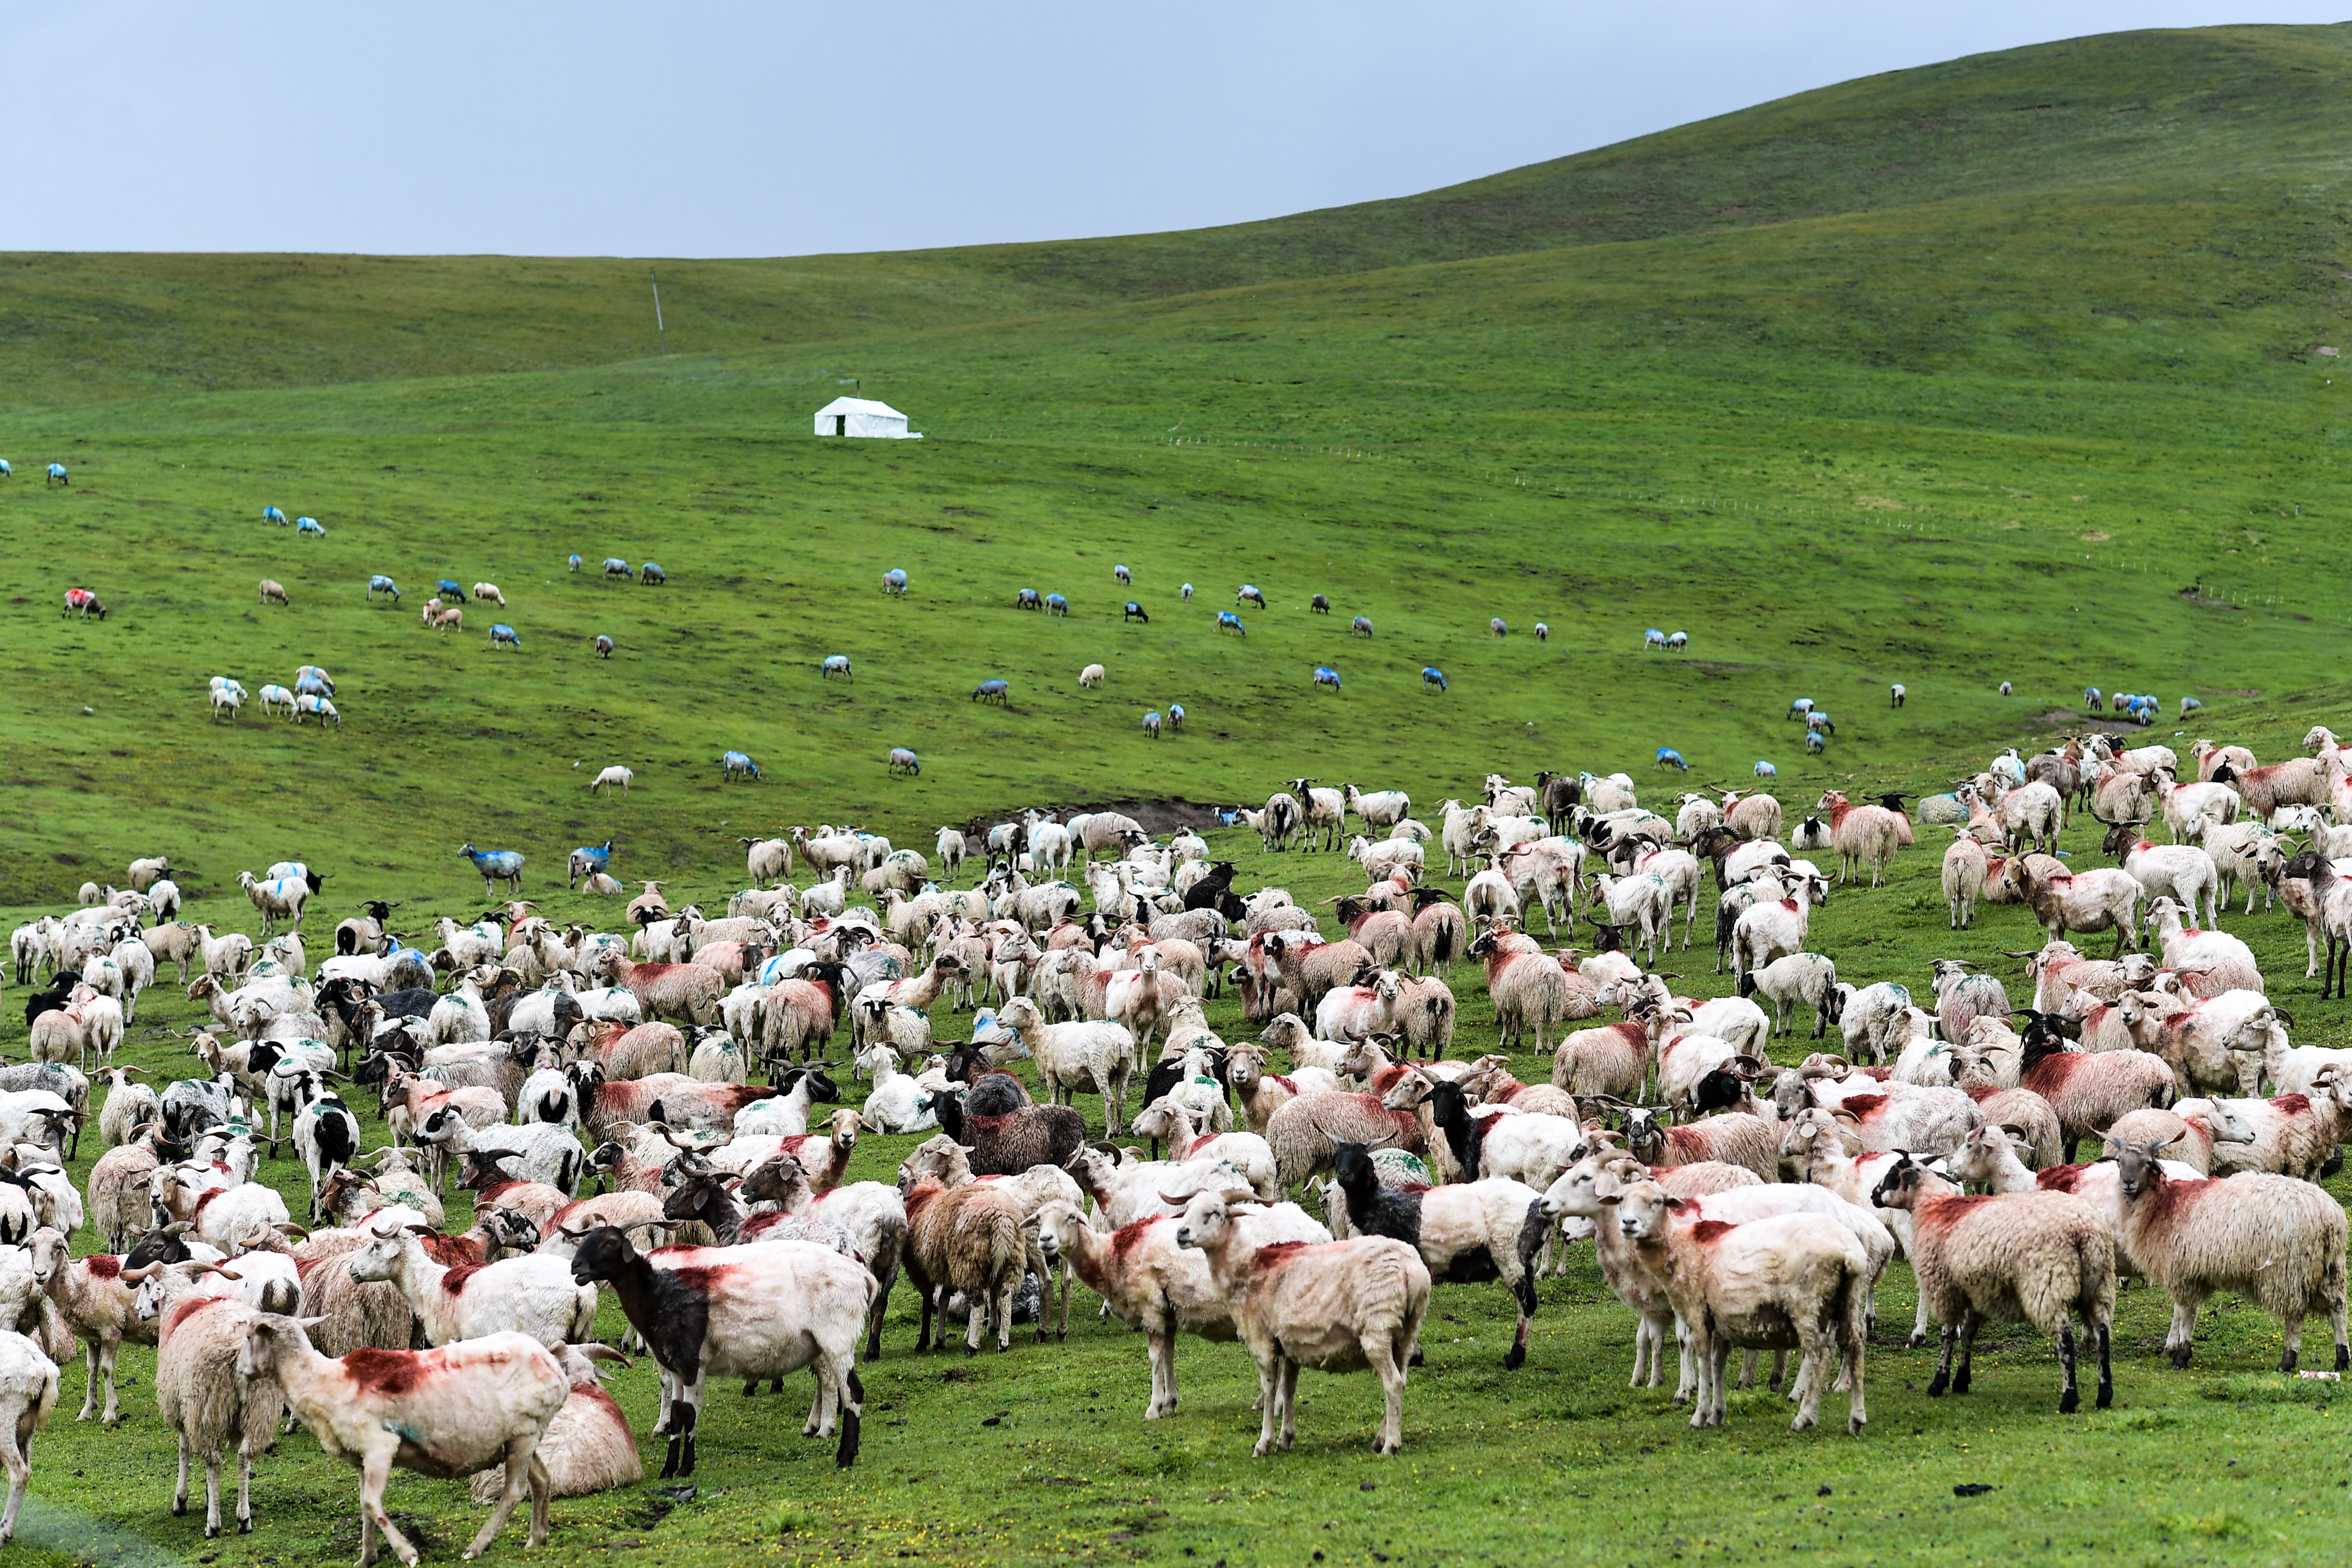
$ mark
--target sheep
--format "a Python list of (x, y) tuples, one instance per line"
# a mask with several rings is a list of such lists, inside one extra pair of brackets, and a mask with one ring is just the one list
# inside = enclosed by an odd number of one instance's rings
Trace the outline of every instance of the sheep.
[[(2026, 1321), (2056, 1341), (2062, 1370), (2061, 1415), (2079, 1409), (2075, 1347), (2070, 1318), (2080, 1317), (2086, 1338), (2096, 1341), (2100, 1365), (2095, 1407), (2112, 1405), (2111, 1332), (2116, 1288), (2116, 1246), (2107, 1223), (2089, 1204), (2061, 1192), (2018, 1192), (1980, 1198), (1961, 1197), (1959, 1187), (1906, 1155), (1879, 1180), (1874, 1197), (1884, 1206), (1911, 1212), (1910, 1248), (1923, 1298), (1943, 1327), (1941, 1356), (1928, 1395), (1969, 1392), (1976, 1333), (1984, 1322)], [(1958, 1371), (1951, 1366), (1956, 1343), (1960, 1351)]]
[(1091, 1087), (1102, 1097), (1107, 1135), (1115, 1136), (1136, 1054), (1136, 1036), (1122, 1025), (1108, 1021), (1047, 1024), (1034, 1000), (1016, 996), (999, 1015), (999, 1025), (1013, 1033), (1031, 1051), (1052, 1105), (1072, 1103), (1079, 1087)]
[(1251, 1132), (1217, 1132), (1208, 1126), (1196, 1127), (1192, 1113), (1180, 1102), (1164, 1096), (1151, 1102), (1138, 1116), (1131, 1131), (1136, 1136), (1165, 1141), (1175, 1161), (1184, 1164), (1220, 1162), (1271, 1203), (1282, 1196), (1276, 1185), (1277, 1166), (1272, 1148), (1264, 1137)]
[(2067, 1049), (2053, 1020), (2043, 1014), (2030, 1022), (2023, 1036), (2024, 1055), (2021, 1083), (2049, 1102), (2063, 1128), (2065, 1161), (2072, 1164), (2075, 1146), (2083, 1136), (2103, 1130), (2131, 1110), (2168, 1105), (2178, 1093), (2177, 1079), (2161, 1057), (2134, 1049), (2083, 1053)]
[(226, 1297), (195, 1293), (198, 1280), (208, 1273), (237, 1274), (208, 1262), (144, 1265), (122, 1272), (139, 1285), (136, 1311), (141, 1318), (159, 1323), (154, 1385), (159, 1413), (178, 1437), (179, 1469), (172, 1511), (177, 1516), (187, 1512), (190, 1458), (201, 1458), (205, 1469), (205, 1539), (217, 1539), (222, 1528), (220, 1497), (222, 1449), (234, 1441), (237, 1451), (240, 1486), (236, 1515), (239, 1534), (251, 1532), (250, 1483), (253, 1460), (273, 1445), (284, 1397), (279, 1385), (264, 1372), (240, 1376), (239, 1349), (247, 1327), (263, 1314)]
[(2029, 858), (2021, 856), (2015, 862), (2019, 890), (2052, 941), (2072, 932), (2090, 932), (2111, 928), (2116, 932), (2116, 954), (2119, 955), (2127, 945), (2137, 949), (2137, 911), (2142, 890), (2138, 882), (2124, 871), (2100, 867), (2079, 873), (2043, 873)]
[(2161, 1167), (2162, 1142), (2102, 1142), (2116, 1166), (2121, 1221), (2126, 1248), (2152, 1283), (2171, 1298), (2175, 1307), (2166, 1351), (2177, 1369), (2190, 1364), (2197, 1312), (2210, 1293), (2227, 1289), (2252, 1298), (2283, 1322), (2284, 1345), (2279, 1370), (2293, 1373), (2299, 1358), (2304, 1317), (2314, 1309), (2328, 1312), (2334, 1333), (2336, 1371), (2352, 1370), (2352, 1344), (2347, 1338), (2347, 1215), (2336, 1200), (2315, 1185), (2281, 1176), (2249, 1172), (2222, 1181), (2178, 1180)]
[(2326, 807), (2328, 802), (2328, 770), (2319, 758), (2294, 758), (2273, 766), (2241, 769), (2233, 762), (2223, 762), (2210, 775), (2212, 782), (2229, 784), (2242, 800), (2247, 815), (2264, 821), (2281, 805), (2298, 804)]
[[(1000, 1354), (1009, 1348), (1012, 1297), (1021, 1283), (1027, 1249), (1023, 1238), (1024, 1208), (1016, 1197), (994, 1184), (976, 1182), (953, 1187), (921, 1182), (903, 1194), (908, 1218), (906, 1267), (923, 1301), (916, 1350), (920, 1353), (930, 1347), (934, 1312), (949, 1291), (961, 1291), (972, 1305), (966, 1333), (966, 1354), (977, 1353), (986, 1320), (994, 1321)], [(940, 1343), (944, 1346), (944, 1318), (942, 1314)]]
[(1786, 1214), (1734, 1225), (1712, 1219), (1682, 1224), (1677, 1212), (1691, 1207), (1654, 1182), (1641, 1180), (1617, 1193), (1614, 1219), (1690, 1331), (1690, 1353), (1699, 1370), (1693, 1427), (1723, 1424), (1728, 1354), (1735, 1345), (1801, 1350), (1814, 1375), (1800, 1380), (1802, 1395), (1791, 1431), (1814, 1426), (1832, 1355), (1843, 1355), (1849, 1389), (1848, 1433), (1859, 1436), (1865, 1423), (1864, 1364), (1870, 1299), (1870, 1264), (1861, 1242), (1839, 1220), (1815, 1214)]
[[(1083, 1116), (1071, 1106), (1029, 1104), (1024, 1090), (1020, 1099), (1004, 1109), (967, 1110), (964, 1100), (951, 1093), (934, 1093), (933, 1107), (944, 1130), (971, 1148), (970, 1162), (976, 1174), (1016, 1176), (1039, 1164), (1065, 1166), (1085, 1143), (1086, 1124)], [(982, 1074), (982, 1084), (992, 1078), (1018, 1089), (1018, 1082), (1000, 1074)]]
[[(1733, 791), (1726, 791), (1721, 808), (1724, 825), (1740, 840), (1753, 842), (1779, 839), (1783, 820), (1782, 807), (1773, 796), (1759, 792), (1751, 792), (1744, 796)], [(1769, 776), (1759, 765), (1759, 777)]]
[(2107, 835), (2107, 849), (2117, 855), (2121, 868), (2137, 883), (2150, 900), (2164, 898), (2180, 904), (2193, 919), (2201, 900), (2209, 929), (2217, 924), (2219, 873), (2215, 860), (2206, 850), (2191, 844), (2158, 845), (2138, 837), (2135, 831), (2119, 825)]
[(726, 976), (711, 966), (695, 963), (646, 963), (631, 961), (615, 948), (602, 948), (590, 962), (590, 975), (601, 983), (625, 988), (635, 996), (649, 1019), (667, 1018), (693, 1025), (718, 1021), (719, 1003), (730, 986)]
[(1943, 891), (1950, 910), (1950, 929), (1964, 929), (1972, 924), (1976, 903), (1985, 893), (1989, 863), (1983, 846), (1960, 825), (1954, 825), (1955, 841), (1945, 852), (1941, 872)]
[(1258, 1246), (1251, 1226), (1234, 1221), (1251, 1207), (1244, 1193), (1203, 1192), (1192, 1198), (1176, 1228), (1175, 1243), (1204, 1253), (1217, 1288), (1231, 1302), (1236, 1329), (1259, 1369), (1263, 1410), (1262, 1431), (1253, 1455), (1290, 1448), (1295, 1439), (1297, 1373), (1301, 1364), (1336, 1373), (1370, 1368), (1381, 1377), (1387, 1409), (1373, 1451), (1385, 1457), (1402, 1450), (1402, 1409), (1408, 1366), (1416, 1356), (1430, 1295), (1430, 1271), (1411, 1246), (1383, 1238)]
[(418, 1224), (387, 1229), (381, 1220), (367, 1229), (368, 1241), (350, 1255), (347, 1267), (355, 1281), (388, 1281), (400, 1288), (429, 1343), (439, 1345), (505, 1332), (522, 1333), (549, 1346), (593, 1336), (595, 1304), (594, 1290), (575, 1283), (561, 1260), (534, 1255), (481, 1265), (460, 1273), (433, 1260), (418, 1239), (427, 1227)]
[(1516, 1180), (1495, 1178), (1417, 1191), (1390, 1189), (1381, 1183), (1369, 1151), (1362, 1144), (1342, 1143), (1335, 1152), (1335, 1174), (1354, 1234), (1385, 1237), (1415, 1248), (1433, 1277), (1461, 1282), (1497, 1279), (1511, 1294), (1517, 1311), (1517, 1328), (1504, 1364), (1507, 1371), (1524, 1364), (1535, 1301), (1533, 1263), (1548, 1230), (1534, 1210), (1543, 1195)]
[(301, 1321), (277, 1315), (257, 1315), (240, 1327), (236, 1368), (240, 1377), (278, 1393), (328, 1454), (361, 1470), (360, 1505), (362, 1565), (376, 1562), (376, 1531), (408, 1568), (414, 1568), (419, 1554), (384, 1511), (384, 1484), (395, 1465), (440, 1478), (470, 1475), (501, 1464), (505, 1477), (491, 1513), (465, 1552), (469, 1561), (485, 1552), (528, 1491), (531, 1504), (529, 1544), (545, 1544), (551, 1488), (549, 1467), (537, 1451), (561, 1413), (574, 1381), (594, 1382), (593, 1364), (578, 1350), (552, 1354), (520, 1334), (503, 1333), (467, 1343), (422, 1353), (365, 1349), (331, 1360), (313, 1348)]
[(1329, 1166), (1337, 1143), (1343, 1141), (1397, 1146), (1419, 1155), (1426, 1146), (1418, 1116), (1410, 1110), (1390, 1110), (1376, 1094), (1328, 1092), (1301, 1092), (1276, 1108), (1268, 1118), (1263, 1134), (1276, 1159), (1276, 1189), (1288, 1192)]
[[(1841, 857), (1841, 886), (1851, 881), (1861, 865), (1867, 862), (1871, 869), (1871, 887), (1879, 886), (1901, 841), (1900, 814), (1878, 806), (1853, 806), (1842, 792), (1833, 790), (1822, 794), (1816, 808), (1830, 813), (1832, 842)], [(1809, 716), (1809, 724), (1819, 715)]]
[(1760, 993), (1774, 1004), (1773, 1033), (1788, 1033), (1790, 1010), (1801, 1005), (1811, 1006), (1817, 1017), (1811, 1038), (1822, 1039), (1829, 1023), (1840, 1020), (1846, 993), (1839, 988), (1834, 963), (1822, 954), (1801, 953), (1784, 956), (1760, 970), (1744, 972), (1738, 987), (1743, 997)]
[(1776, 902), (1767, 896), (1740, 914), (1733, 924), (1728, 945), (1728, 958), (1736, 973), (1762, 968), (1780, 958), (1804, 951), (1816, 890), (1822, 885), (1819, 879), (1806, 877), (1782, 883), (1790, 892)]
[(2264, 988), (2261, 970), (2245, 942), (2222, 931), (2183, 927), (2182, 916), (2189, 912), (2167, 897), (2151, 900), (2146, 915), (2163, 968), (2200, 977), (2199, 994), (2209, 995), (2233, 988), (2260, 992)]

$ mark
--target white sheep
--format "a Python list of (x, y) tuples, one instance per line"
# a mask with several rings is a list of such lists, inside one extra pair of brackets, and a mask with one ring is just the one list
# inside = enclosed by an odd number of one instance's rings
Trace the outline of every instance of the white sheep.
[(634, 777), (633, 771), (625, 766), (612, 765), (602, 769), (588, 788), (593, 794), (616, 786), (627, 793)]

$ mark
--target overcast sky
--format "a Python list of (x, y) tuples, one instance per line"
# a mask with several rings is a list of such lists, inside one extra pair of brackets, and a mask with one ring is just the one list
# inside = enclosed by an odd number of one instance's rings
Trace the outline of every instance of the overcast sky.
[(2336, 20), (2352, 7), (2231, 0), (1978, 0), (1965, 6), (1866, 0), (1211, 0), (1174, 6), (1031, 0), (1010, 5), (790, 0), (341, 5), (135, 0), (0, 0), (0, 165), (7, 173), (0, 248), (749, 256), (928, 246), (1202, 226), (1422, 190), (1600, 145), (1856, 76), (2024, 44), (2135, 26)]

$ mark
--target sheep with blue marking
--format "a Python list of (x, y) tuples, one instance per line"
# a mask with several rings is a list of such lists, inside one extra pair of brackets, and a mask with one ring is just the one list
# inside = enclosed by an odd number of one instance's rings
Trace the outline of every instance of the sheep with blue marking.
[(614, 641), (610, 635), (599, 633), (593, 640), (593, 646), (594, 651), (600, 658), (609, 660), (614, 649)]
[(821, 664), (821, 678), (829, 678), (835, 674), (853, 679), (852, 661), (846, 654), (833, 654), (824, 658)]
[(1045, 594), (1044, 604), (1044, 612), (1049, 616), (1066, 617), (1069, 612), (1068, 603), (1065, 596), (1057, 592)]
[(1217, 616), (1217, 630), (1222, 631), (1230, 630), (1246, 637), (1246, 628), (1241, 617), (1235, 612), (1229, 611), (1220, 611)]
[(272, 715), (282, 707), (289, 718), (295, 714), (297, 698), (295, 694), (284, 686), (273, 684), (267, 684), (259, 689), (258, 695), (265, 716)]
[(640, 584), (646, 586), (666, 585), (666, 572), (659, 563), (648, 560), (643, 564), (639, 573)]
[(567, 890), (571, 889), (576, 881), (608, 870), (613, 846), (611, 840), (600, 846), (579, 846), (571, 851), (567, 865)]
[(2184, 695), (2179, 700), (2180, 717), (2184, 718), (2193, 712), (2200, 710), (2203, 705), (2200, 700), (2193, 696)]
[(1490, 633), (1499, 639), (1507, 636), (1507, 623), (1502, 617), (1490, 618)]
[(921, 772), (919, 756), (910, 748), (901, 747), (892, 748), (888, 755), (886, 772), (894, 776), (916, 777)]
[(1131, 585), (1132, 576), (1129, 568), (1123, 564), (1115, 564), (1114, 569), (1115, 580), (1123, 585)]
[(763, 779), (763, 775), (760, 768), (749, 755), (740, 751), (730, 749), (722, 755), (722, 782), (739, 779), (748, 781)]
[(893, 568), (884, 572), (882, 582), (884, 594), (893, 596), (902, 596), (907, 592), (908, 574), (903, 568)]
[(299, 695), (295, 699), (294, 722), (299, 726), (306, 716), (317, 716), (323, 727), (329, 720), (340, 728), (341, 716), (331, 698), (320, 695)]
[(1147, 712), (1142, 718), (1142, 727), (1148, 737), (1157, 740), (1161, 735), (1163, 723), (1161, 715), (1156, 710)]
[(372, 602), (379, 593), (386, 594), (395, 605), (401, 601), (401, 591), (393, 578), (383, 574), (373, 574), (368, 579), (365, 598)]
[(1327, 666), (1318, 666), (1314, 669), (1312, 680), (1315, 687), (1319, 688), (1327, 686), (1338, 693), (1342, 690), (1341, 678), (1336, 671)]
[(217, 676), (211, 677), (209, 684), (209, 696), (212, 716), (216, 718), (225, 713), (233, 723), (247, 694), (235, 678)]
[(319, 666), (306, 664), (299, 667), (295, 673), (295, 690), (298, 695), (317, 694), (331, 696), (338, 695), (336, 686), (331, 675)]
[(1811, 712), (1814, 706), (1813, 698), (1801, 696), (1792, 700), (1784, 717), (1793, 719), (1801, 719)]
[(1236, 606), (1245, 602), (1253, 603), (1261, 610), (1267, 607), (1264, 593), (1256, 585), (1245, 583), (1239, 588), (1236, 594)]
[(1777, 778), (1777, 768), (1768, 760), (1759, 759), (1754, 766), (1754, 775), (1759, 778)]
[(1374, 635), (1374, 625), (1369, 617), (1360, 614), (1354, 617), (1349, 627), (1349, 635), (1360, 635), (1369, 638)]
[(485, 880), (486, 898), (495, 895), (494, 883), (502, 881), (507, 883), (511, 894), (519, 896), (521, 891), (521, 878), (526, 858), (521, 852), (511, 851), (487, 852), (478, 850), (468, 842), (457, 852), (472, 861)]
[(66, 466), (60, 463), (52, 462), (47, 465), (47, 483), (54, 485), (62, 485), (69, 486), (69, 477)]
[(0, 459), (0, 479), (4, 479), (13, 477), (13, 468), (7, 461)]
[(1687, 773), (1689, 765), (1677, 749), (1662, 746), (1656, 748), (1654, 766), (1658, 767), (1672, 767)]
[(1434, 687), (1442, 692), (1448, 690), (1446, 677), (1442, 670), (1434, 666), (1424, 666), (1421, 672), (1421, 682), (1423, 688)]
[(281, 508), (274, 505), (267, 505), (262, 508), (261, 517), (263, 521), (283, 526), (288, 520)]
[(298, 537), (306, 536), (323, 538), (326, 531), (315, 517), (306, 516), (298, 518), (295, 525)]
[(1139, 601), (1129, 601), (1124, 603), (1122, 612), (1122, 623), (1130, 621), (1139, 621), (1148, 625), (1150, 622), (1150, 616)]
[(1652, 628), (1644, 632), (1644, 650), (1663, 650), (1666, 645), (1666, 636), (1661, 629)]
[(497, 623), (490, 627), (488, 647), (494, 650), (503, 646), (520, 652), (521, 645), (519, 634), (509, 624)]
[(1826, 742), (1822, 733), (1815, 731), (1809, 731), (1805, 738), (1806, 752), (1810, 755), (1820, 755), (1825, 751)]
[(1809, 710), (1805, 716), (1806, 728), (1810, 734), (1822, 734), (1834, 735), (1836, 727), (1832, 719), (1823, 711), (1817, 707)]
[(1024, 588), (1016, 591), (1015, 609), (1028, 611), (1042, 611), (1044, 607), (1044, 599), (1034, 589)]
[(462, 585), (453, 580), (444, 578), (436, 580), (435, 596), (461, 605), (466, 600), (466, 592)]
[(1188, 601), (1193, 596), (1194, 591), (1193, 585), (1187, 580), (1181, 586), (1181, 595), (1183, 600)]
[(1002, 678), (991, 678), (981, 683), (971, 691), (971, 700), (975, 702), (992, 702), (1001, 706), (1005, 705), (1009, 696), (1009, 683)]
[(583, 558), (575, 552), (569, 555), (567, 560), (567, 569), (570, 573), (576, 574), (581, 570), (583, 564)]
[(1533, 626), (1533, 634), (1539, 643), (1548, 641), (1549, 633), (1549, 627), (1547, 622), (1539, 621)]
[(1180, 704), (1171, 704), (1168, 711), (1167, 726), (1170, 730), (1181, 729), (1186, 716), (1184, 706)]
[(608, 580), (616, 577), (635, 578), (635, 570), (625, 559), (619, 558), (606, 558), (602, 564), (603, 575)]

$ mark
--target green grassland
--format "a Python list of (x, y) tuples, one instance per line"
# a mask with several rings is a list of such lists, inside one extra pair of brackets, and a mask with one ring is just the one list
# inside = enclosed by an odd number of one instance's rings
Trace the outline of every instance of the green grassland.
[[(168, 852), (199, 915), (251, 929), (235, 873), (299, 856), (331, 874), (311, 935), (362, 896), (404, 898), (406, 920), (479, 909), (460, 841), (528, 852), (527, 893), (560, 919), (619, 920), (559, 882), (570, 845), (614, 840), (614, 870), (711, 904), (740, 882), (739, 834), (854, 821), (907, 843), (1036, 803), (1253, 801), (1293, 773), (1411, 790), (1423, 817), (1491, 771), (1626, 768), (1655, 802), (1686, 781), (1649, 767), (1663, 744), (1721, 784), (1771, 758), (1792, 806), (1830, 787), (1922, 790), (2069, 727), (2084, 685), (2202, 699), (2195, 728), (2279, 756), (2352, 706), (2336, 653), (2352, 613), (2338, 363), (2347, 300), (2347, 28), (2103, 37), (1878, 77), (1432, 194), (1202, 233), (877, 256), (660, 263), (675, 354), (655, 358), (640, 262), (488, 258), (0, 256), (1, 643), (16, 680), (0, 720), (0, 904), (13, 923)], [(1310, 1381), (1297, 1454), (1250, 1462), (1252, 1382), (1236, 1348), (1184, 1346), (1182, 1412), (1146, 1427), (1141, 1346), (1083, 1312), (1066, 1345), (915, 1361), (903, 1310), (869, 1387), (866, 1459), (836, 1477), (795, 1406), (713, 1394), (698, 1496), (664, 1517), (651, 1490), (559, 1505), (553, 1557), (1302, 1562), (1728, 1558), (2312, 1561), (2346, 1515), (2328, 1385), (2278, 1380), (2272, 1325), (2224, 1302), (2192, 1373), (2163, 1368), (2160, 1307), (2125, 1293), (2116, 1412), (2060, 1419), (2048, 1354), (2012, 1334), (1964, 1402), (1925, 1400), (1926, 1354), (1874, 1346), (1870, 1437), (1790, 1437), (1768, 1396), (1742, 1396), (1725, 1433), (1688, 1435), (1661, 1399), (1623, 1389), (1629, 1325), (1587, 1260), (1546, 1289), (1529, 1365), (1504, 1375), (1500, 1291), (1442, 1288), (1398, 1462), (1370, 1461), (1370, 1380)], [(350, 1555), (352, 1481), (297, 1436), (263, 1466), (256, 1536), (213, 1546), (163, 1511), (170, 1455), (135, 1352), (123, 1435), (74, 1427), (80, 1374), (38, 1456), (33, 1556), (292, 1564)], [(1849, 978), (1924, 980), (1927, 960), (2028, 946), (2020, 910), (1946, 930), (1930, 832), (1883, 891), (1839, 893), (1817, 929)], [(206, 718), (205, 677), (287, 682), (303, 662), (336, 674), (341, 729)], [(2301, 929), (2279, 913), (2238, 920), (2308, 1040), (2343, 1039), (2352, 1012), (2301, 979)], [(819, 442), (806, 420), (850, 382), (909, 412), (923, 443)], [(1266, 857), (1229, 833), (1217, 849), (1309, 900), (1351, 888), (1338, 858)], [(509, 602), (444, 639), (416, 622), (439, 577), (499, 582)], [(404, 1479), (394, 1493), (446, 1553), (470, 1511), (457, 1488)], [(1781, 712), (1802, 694), (1839, 718), (1829, 754), (1809, 759)], [(666, 588), (596, 580), (604, 555), (663, 563)], [(1243, 639), (1213, 629), (1241, 581), (1267, 591)], [(1492, 1009), (1462, 967), (1463, 1044), (1485, 1044)], [(887, 1178), (911, 1139), (870, 1140), (853, 1174)], [(637, 769), (630, 796), (590, 799), (585, 781), (609, 762)], [(58, 619), (75, 583), (113, 607), (104, 623)], [(1068, 595), (1066, 621), (1013, 610), (1019, 587)], [(321, 519), (323, 540), (261, 524), (264, 504)], [(723, 787), (719, 754), (754, 755), (765, 781)], [(1149, 743), (1139, 716), (1176, 701), (1186, 729)], [(642, 1428), (654, 1386), (643, 1366), (617, 1385)], [(1691, 632), (1687, 654), (1643, 654), (1648, 626)], [(1881, 1322), (1908, 1322), (1908, 1273), (1895, 1267)], [(920, 779), (883, 778), (892, 745), (922, 752)], [(1014, 683), (1003, 710), (967, 700), (989, 675)], [(401, 581), (398, 608), (362, 602), (374, 571)], [(194, 1016), (159, 989), (142, 1029)], [(521, 632), (520, 653), (485, 649), (490, 619)], [(173, 1065), (170, 1041), (140, 1036), (133, 1059)], [(1685, 985), (1727, 990), (1695, 952)]]

